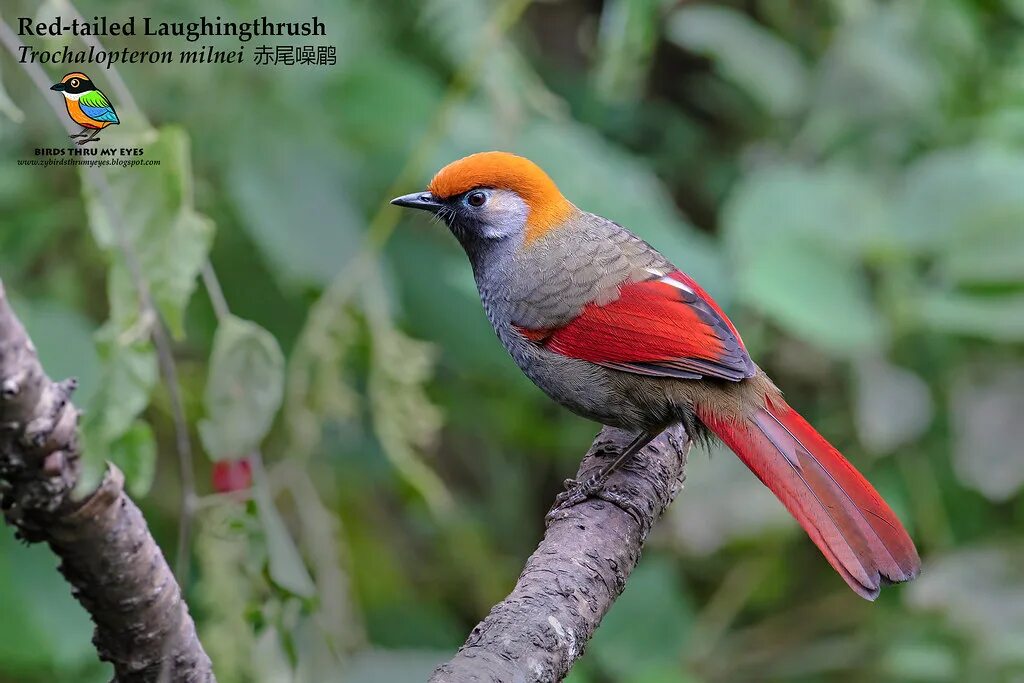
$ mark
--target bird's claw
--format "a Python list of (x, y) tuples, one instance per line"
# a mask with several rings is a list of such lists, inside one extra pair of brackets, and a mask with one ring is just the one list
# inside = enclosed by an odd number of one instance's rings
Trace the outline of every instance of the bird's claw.
[(598, 475), (594, 475), (584, 480), (566, 479), (564, 483), (565, 490), (557, 495), (553, 506), (546, 516), (546, 521), (550, 523), (557, 514), (583, 502), (599, 490), (604, 483), (603, 478)]
[(97, 141), (101, 139), (97, 137), (92, 137), (94, 138), (89, 138), (82, 140), (77, 141), (78, 146), (82, 146), (90, 142)]

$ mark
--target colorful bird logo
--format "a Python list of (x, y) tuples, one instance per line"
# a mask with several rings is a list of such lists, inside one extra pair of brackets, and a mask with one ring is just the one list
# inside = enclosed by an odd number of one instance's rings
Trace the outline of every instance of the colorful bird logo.
[(119, 124), (119, 119), (109, 100), (93, 83), (85, 73), (73, 72), (64, 76), (60, 82), (52, 86), (51, 90), (63, 93), (69, 117), (84, 129), (77, 134), (68, 136), (72, 139), (76, 139), (79, 146), (99, 139), (97, 135), (99, 131), (112, 124)]

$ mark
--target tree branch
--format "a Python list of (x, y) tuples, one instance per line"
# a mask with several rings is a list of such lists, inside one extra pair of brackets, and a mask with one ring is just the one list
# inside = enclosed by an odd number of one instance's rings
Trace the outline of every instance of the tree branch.
[[(682, 426), (676, 425), (667, 430), (610, 478), (606, 493), (552, 516), (538, 549), (531, 555), (512, 593), (475, 627), (466, 642), (453, 659), (435, 670), (431, 683), (509, 682), (548, 683), (562, 680), (582, 653), (600, 622), (622, 590), (641, 553), (642, 546), (653, 525), (681, 489), (690, 442)], [(596, 473), (606, 459), (628, 443), (634, 434), (605, 426), (595, 440), (579, 467), (578, 481)]]
[(123, 474), (110, 465), (100, 487), (80, 501), (73, 494), (80, 472), (77, 428), (79, 412), (69, 400), (75, 381), (55, 383), (46, 376), (30, 339), (11, 309), (0, 282), (0, 480), (4, 517), (27, 542), (46, 542), (61, 560), (60, 570), (96, 624), (94, 643), (101, 659), (113, 663), (117, 683), (157, 683), (164, 668), (167, 681), (190, 683), (214, 683), (211, 664), (197, 637), (195, 627), (170, 568), (154, 540), (139, 509), (124, 492)]

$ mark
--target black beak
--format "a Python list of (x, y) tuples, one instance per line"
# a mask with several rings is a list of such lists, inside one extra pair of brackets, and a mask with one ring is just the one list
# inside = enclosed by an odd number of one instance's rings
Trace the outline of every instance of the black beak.
[(66, 89), (66, 85), (62, 83), (58, 83), (53, 85), (50, 89), (54, 91), (65, 91)]
[(428, 211), (432, 213), (436, 213), (443, 207), (443, 203), (432, 194), (428, 192), (419, 192), (398, 197), (389, 202), (394, 205), (409, 208), (424, 210)]

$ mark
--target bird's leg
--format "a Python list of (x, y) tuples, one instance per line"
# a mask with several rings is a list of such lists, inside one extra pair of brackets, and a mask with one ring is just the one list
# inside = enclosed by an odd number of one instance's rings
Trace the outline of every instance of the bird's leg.
[(99, 140), (98, 135), (100, 129), (91, 129), (91, 135), (83, 140), (78, 141), (77, 145), (85, 145), (86, 143)]
[(570, 479), (565, 482), (566, 490), (557, 496), (549, 517), (554, 513), (569, 508), (582, 502), (599, 490), (606, 482), (609, 476), (628, 460), (650, 443), (660, 432), (641, 431), (618, 455), (611, 463), (605, 465), (594, 475), (582, 481)]
[(83, 127), (81, 131), (78, 133), (73, 135), (69, 135), (69, 138), (74, 139), (79, 138), (86, 135), (90, 129), (86, 127)]

